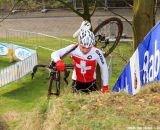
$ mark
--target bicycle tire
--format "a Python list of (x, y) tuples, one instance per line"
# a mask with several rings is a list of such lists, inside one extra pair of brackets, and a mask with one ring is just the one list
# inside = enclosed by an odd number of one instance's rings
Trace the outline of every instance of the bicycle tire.
[(48, 91), (48, 96), (49, 96), (53, 94), (52, 91), (52, 85), (54, 78), (54, 76), (52, 74), (49, 78)]
[[(93, 33), (96, 35), (96, 33), (106, 25), (112, 22), (115, 22), (117, 24), (118, 30), (116, 37), (116, 39), (113, 44), (108, 50), (109, 51), (104, 52), (104, 56), (106, 57), (111, 53), (113, 53), (111, 52), (115, 49), (119, 42), (122, 35), (123, 29), (123, 24), (121, 20), (119, 18), (115, 17), (110, 17), (112, 18), (109, 18), (104, 21), (100, 24), (94, 29)], [(96, 44), (97, 46), (97, 43)]]
[(55, 77), (57, 77), (55, 82), (57, 83), (55, 84), (56, 86), (56, 91), (55, 95), (59, 96), (60, 94), (60, 72), (58, 70), (57, 74), (59, 74)]
[[(48, 78), (47, 79), (49, 80), (48, 85), (48, 97), (51, 97), (49, 96), (54, 95), (59, 96), (60, 94), (60, 71), (57, 70), (56, 67), (50, 64), (48, 65), (39, 64), (34, 66), (31, 74), (31, 76), (32, 80), (39, 67), (51, 69), (53, 70), (49, 71), (49, 73), (50, 73)], [(65, 68), (68, 69), (73, 69), (74, 67), (74, 65), (72, 64), (65, 64)], [(53, 93), (52, 90), (52, 88), (53, 82), (55, 79), (55, 83), (56, 87), (54, 91), (57, 91)]]

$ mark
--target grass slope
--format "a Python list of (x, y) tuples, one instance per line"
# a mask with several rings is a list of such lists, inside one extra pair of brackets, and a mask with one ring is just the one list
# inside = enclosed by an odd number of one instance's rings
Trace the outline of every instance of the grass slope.
[(159, 105), (160, 101), (160, 90), (159, 83), (155, 83), (149, 86), (148, 86), (142, 90), (139, 94), (135, 96), (131, 96), (123, 93), (123, 92), (118, 94), (116, 93), (99, 94), (97, 92), (89, 94), (74, 94), (68, 93), (66, 96), (66, 92), (62, 94), (59, 98), (53, 97), (49, 100), (48, 100), (43, 104), (39, 105), (32, 113), (27, 113), (21, 118), (21, 122), (15, 128), (19, 130), (23, 129), (24, 130), (41, 130), (39, 129), (46, 130), (116, 130), (141, 129), (145, 129), (158, 130), (160, 123), (160, 115), (159, 113), (160, 109)]
[[(49, 101), (47, 98), (47, 89), (48, 81), (45, 79), (48, 75), (47, 71), (42, 69), (43, 70), (38, 71), (34, 80), (31, 80), (30, 74), (21, 79), (5, 86), (5, 87), (0, 88), (0, 128), (13, 130), (16, 129), (23, 130), (27, 129), (31, 130), (48, 129), (80, 129), (93, 129), (98, 130), (109, 129), (128, 129), (126, 128), (133, 125), (136, 126), (142, 126), (149, 125), (154, 126), (159, 125), (158, 123), (159, 119), (157, 115), (159, 108), (155, 108), (159, 105), (156, 103), (149, 103), (147, 99), (148, 94), (145, 94), (141, 97), (135, 96), (134, 98), (122, 93), (120, 94), (114, 94), (112, 93), (103, 95), (96, 92), (88, 95), (82, 94), (71, 94), (71, 83), (67, 86), (62, 84), (65, 88), (62, 87), (61, 96), (57, 98), (53, 96)], [(120, 44), (112, 54), (112, 75), (110, 79), (110, 90), (113, 86), (126, 63), (121, 57), (122, 57), (128, 60), (132, 53), (132, 46), (128, 43)], [(51, 52), (38, 47), (39, 63), (49, 63), (50, 57)], [(38, 41), (38, 45), (42, 45), (49, 48), (58, 49), (68, 44), (64, 44), (57, 43), (48, 39), (47, 41), (39, 42)], [(35, 50), (35, 44), (28, 44), (28, 42), (25, 45), (25, 46)], [(66, 57), (65, 62), (69, 62), (71, 60)], [(144, 110), (140, 110), (143, 106)], [(151, 109), (154, 113), (150, 113)], [(143, 114), (145, 113), (150, 114), (148, 115)], [(24, 39), (21, 40), (25, 43)], [(158, 100), (156, 95), (155, 99), (156, 98)], [(152, 98), (153, 94), (150, 98)]]

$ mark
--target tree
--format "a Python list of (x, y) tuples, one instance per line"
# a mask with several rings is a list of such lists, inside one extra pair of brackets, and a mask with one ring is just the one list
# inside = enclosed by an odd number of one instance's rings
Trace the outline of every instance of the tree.
[(88, 21), (91, 22), (91, 17), (94, 13), (96, 8), (97, 2), (97, 0), (93, 0), (91, 7), (90, 9), (89, 6), (90, 5), (88, 1), (89, 0), (81, 0), (82, 4), (83, 12), (77, 11), (76, 8), (75, 10), (73, 6), (63, 0), (56, 0), (62, 3), (67, 7), (69, 8), (79, 16), (83, 18), (83, 19)]
[(156, 0), (134, 0), (133, 15), (133, 25), (134, 41), (134, 49), (138, 48), (137, 47), (142, 41), (146, 35), (151, 29), (155, 24), (155, 10)]

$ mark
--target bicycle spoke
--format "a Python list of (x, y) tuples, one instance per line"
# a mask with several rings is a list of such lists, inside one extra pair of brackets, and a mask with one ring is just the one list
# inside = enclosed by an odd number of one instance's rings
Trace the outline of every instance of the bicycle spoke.
[(123, 26), (122, 22), (119, 18), (115, 17), (110, 17), (112, 18), (107, 19), (98, 25), (93, 32), (94, 32), (96, 39), (96, 46), (101, 49), (104, 53), (105, 58), (106, 57), (115, 49), (119, 42), (123, 31)]

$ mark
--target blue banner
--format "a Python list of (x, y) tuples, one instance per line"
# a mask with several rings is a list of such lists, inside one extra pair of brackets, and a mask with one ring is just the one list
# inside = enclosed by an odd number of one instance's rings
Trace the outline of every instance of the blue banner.
[(6, 45), (0, 44), (0, 56), (6, 56), (8, 53), (8, 47)]
[(118, 92), (121, 90), (128, 92), (131, 95), (133, 95), (139, 92), (143, 86), (151, 82), (155, 81), (160, 80), (160, 21), (147, 35), (142, 42), (143, 43), (140, 43), (138, 47), (130, 59), (128, 63), (121, 74), (114, 86), (112, 90), (114, 92)]

